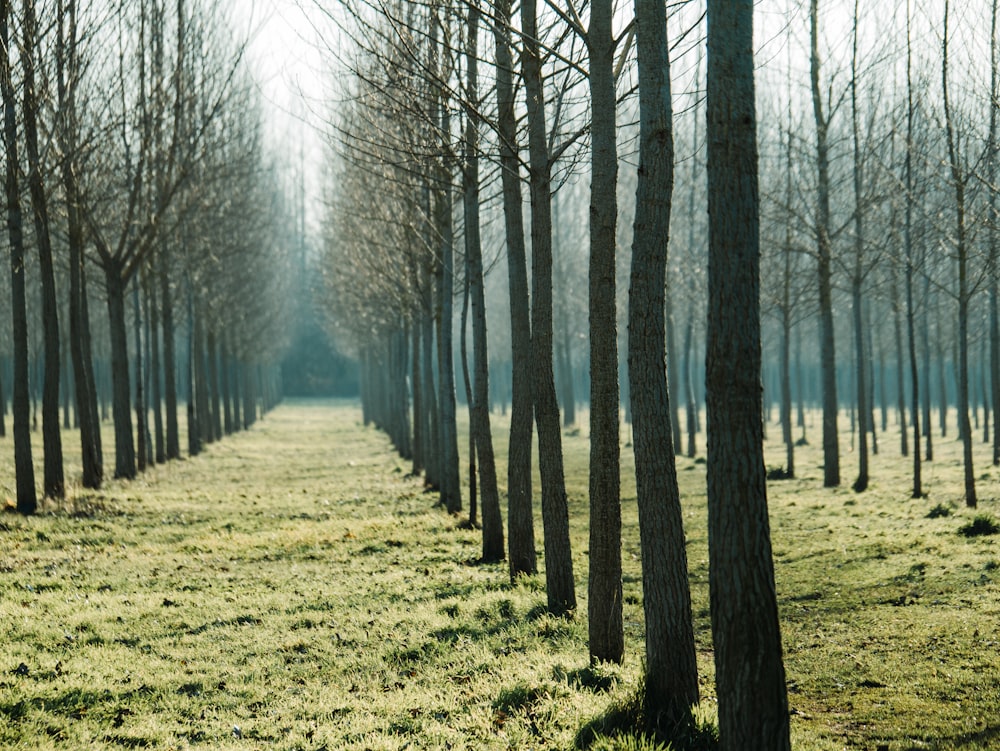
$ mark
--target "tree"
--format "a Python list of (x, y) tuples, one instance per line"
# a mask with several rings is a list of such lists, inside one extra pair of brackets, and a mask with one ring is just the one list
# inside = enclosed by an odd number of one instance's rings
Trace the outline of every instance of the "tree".
[(38, 53), (37, 26), (34, 0), (22, 0), (22, 41), (20, 59), (23, 72), (23, 115), (29, 189), (39, 261), (42, 289), (42, 315), (44, 343), (43, 423), (44, 469), (44, 495), (59, 499), (65, 496), (65, 487), (59, 417), (60, 348), (57, 299), (49, 218), (48, 198), (45, 190), (39, 144), (37, 120), (41, 102), (37, 88), (35, 72), (35, 58)]
[(633, 416), (633, 437), (642, 557), (643, 603), (646, 626), (646, 669), (644, 702), (646, 717), (670, 727), (679, 724), (699, 698), (697, 667), (691, 612), (686, 551), (671, 428), (671, 406), (665, 363), (665, 282), (673, 182), (673, 138), (669, 51), (666, 30), (666, 7), (657, 0), (635, 0), (640, 124), (639, 161), (628, 309), (628, 368)]
[(815, 224), (820, 315), (820, 333), (823, 421), (824, 487), (832, 487), (840, 484), (839, 452), (837, 423), (838, 407), (836, 375), (836, 361), (832, 297), (832, 258), (828, 132), (829, 128), (829, 113), (824, 110), (823, 96), (820, 86), (820, 64), (818, 34), (818, 0), (811, 0), (810, 9), (810, 75), (813, 107), (816, 130), (817, 201)]
[(57, 92), (60, 118), (56, 136), (62, 153), (61, 175), (66, 204), (67, 239), (69, 254), (69, 314), (70, 350), (81, 444), (82, 483), (85, 488), (98, 489), (103, 480), (103, 454), (89, 325), (85, 312), (86, 287), (84, 242), (85, 228), (80, 206), (78, 137), (79, 129), (76, 98), (80, 77), (78, 42), (77, 7), (75, 0), (67, 0), (64, 6), (61, 1), (57, 7)]
[(969, 418), (968, 342), (969, 304), (972, 291), (969, 276), (969, 249), (967, 241), (966, 216), (966, 185), (969, 177), (960, 152), (951, 102), (948, 70), (949, 60), (949, 1), (945, 0), (942, 39), (942, 92), (948, 160), (952, 188), (954, 192), (955, 228), (954, 243), (958, 277), (957, 303), (958, 307), (958, 418), (963, 450), (964, 481), (966, 506), (975, 508), (977, 504), (972, 449), (973, 438)]
[(519, 160), (517, 154), (517, 137), (511, 44), (511, 0), (499, 0), (496, 4), (494, 32), (496, 67), (497, 129), (506, 241), (511, 323), (512, 389), (508, 463), (508, 556), (511, 579), (537, 571), (532, 509), (531, 468), (533, 403), (532, 398), (532, 351), (530, 310)]
[(751, 0), (709, 0), (707, 11), (708, 32), (707, 129), (709, 240), (709, 309), (706, 352), (707, 470), (711, 619), (715, 655), (720, 741), (722, 750), (789, 749), (789, 720), (770, 540), (762, 440), (760, 311), (759, 306), (759, 209)]
[(591, 4), (590, 26), (585, 36), (590, 56), (591, 122), (592, 159), (591, 165), (589, 295), (591, 387), (590, 436), (590, 515), (588, 601), (589, 645), (591, 660), (621, 662), (625, 651), (622, 615), (619, 398), (616, 306), (616, 276), (617, 164), (614, 56), (616, 46), (612, 28), (613, 0), (595, 0)]
[(552, 161), (549, 155), (536, 0), (521, 0), (521, 26), (523, 37), (521, 63), (527, 103), (532, 266), (531, 289), (531, 318), (533, 374), (532, 384), (535, 419), (538, 432), (548, 607), (553, 614), (563, 614), (576, 608), (558, 406), (555, 391), (553, 368), (551, 174)]
[(30, 423), (28, 341), (25, 282), (25, 259), (22, 216), (19, 187), (19, 162), (17, 144), (16, 102), (10, 54), (11, 42), (9, 27), (12, 14), (11, 0), (0, 0), (0, 92), (4, 107), (4, 134), (6, 165), (5, 189), (7, 206), (7, 226), (10, 243), (10, 253), (12, 296), (12, 316), (14, 347), (13, 420), (15, 467), (17, 491), (16, 504), (18, 512), (26, 515), (35, 514), (37, 503), (30, 439)]
[(474, 389), (472, 405), (472, 420), (474, 424), (475, 450), (478, 456), (483, 520), (482, 538), (484, 563), (503, 560), (505, 551), (489, 413), (489, 363), (487, 347), (486, 310), (480, 231), (479, 156), (478, 110), (479, 106), (478, 81), (478, 40), (481, 12), (476, 0), (471, 1), (468, 11), (466, 121), (464, 171), (465, 244), (473, 320), (474, 364)]

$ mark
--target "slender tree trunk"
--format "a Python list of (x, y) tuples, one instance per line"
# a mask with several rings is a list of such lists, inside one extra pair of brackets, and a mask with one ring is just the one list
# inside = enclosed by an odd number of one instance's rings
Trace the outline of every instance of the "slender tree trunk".
[(637, 52), (639, 71), (640, 145), (628, 312), (628, 373), (633, 409), (633, 439), (640, 532), (645, 626), (645, 714), (649, 721), (667, 729), (677, 727), (687, 718), (691, 707), (700, 701), (682, 512), (678, 490), (671, 423), (677, 412), (671, 406), (665, 362), (665, 283), (673, 181), (673, 141), (669, 57), (666, 30), (666, 6), (657, 0), (636, 0)]
[(38, 140), (37, 115), (39, 104), (36, 88), (34, 69), (37, 40), (34, 0), (22, 0), (22, 31), (23, 43), (20, 56), (24, 79), (22, 83), (24, 135), (28, 165), (27, 177), (38, 253), (42, 292), (42, 317), (44, 344), (44, 376), (42, 406), (43, 447), (44, 453), (44, 496), (60, 499), (65, 496), (65, 485), (59, 415), (60, 343), (58, 319), (58, 309), (49, 221), (48, 202), (44, 186)]
[(683, 351), (683, 366), (685, 389), (686, 426), (687, 430), (687, 455), (690, 459), (696, 456), (697, 415), (698, 407), (696, 400), (694, 383), (692, 358), (694, 317), (694, 303), (692, 299), (689, 303), (687, 323), (685, 327)]
[(505, 227), (510, 305), (512, 365), (511, 384), (511, 411), (508, 460), (508, 557), (511, 580), (537, 572), (534, 532), (531, 468), (533, 427), (532, 359), (531, 324), (519, 160), (517, 154), (517, 136), (511, 43), (511, 0), (497, 0), (494, 34), (496, 57), (498, 130)]
[(220, 381), (219, 376), (219, 361), (218, 340), (214, 328), (210, 328), (207, 333), (208, 376), (210, 391), (210, 411), (212, 430), (212, 439), (217, 441), (223, 437)]
[(990, 371), (989, 386), (993, 411), (992, 462), (994, 466), (1000, 466), (1000, 391), (1000, 301), (1000, 240), (997, 233), (1000, 216), (997, 203), (998, 155), (997, 116), (1000, 109), (1000, 83), (998, 79), (997, 0), (991, 0), (990, 85), (991, 96), (990, 107), (989, 130), (987, 149), (987, 170), (989, 219), (987, 228), (988, 234), (989, 303)]
[(223, 429), (225, 435), (230, 435), (234, 430), (232, 403), (232, 394), (231, 355), (229, 347), (229, 338), (224, 328), (223, 330), (220, 348), (220, 361), (221, 371), (220, 376), (223, 413)]
[[(466, 253), (465, 275), (463, 287), (463, 302), (460, 318), (460, 358), (467, 405), (469, 414), (469, 443), (468, 478), (470, 495), (468, 520), (470, 527), (475, 528), (477, 524), (477, 511), (478, 491), (476, 457), (476, 447), (478, 426), (474, 413), (474, 397), (472, 389), (472, 382), (468, 362), (467, 334), (470, 290), (469, 285), (470, 279), (468, 249)], [(469, 206), (464, 206), (465, 211), (469, 210)]]
[(165, 421), (166, 425), (166, 456), (167, 460), (180, 458), (180, 449), (178, 420), (177, 373), (175, 342), (174, 335), (175, 331), (173, 301), (169, 273), (170, 260), (168, 247), (166, 241), (160, 241), (159, 246), (159, 257), (158, 266), (160, 289), (160, 301), (162, 309), (163, 364)]
[(105, 256), (103, 263), (111, 340), (112, 409), (115, 432), (115, 478), (133, 479), (136, 475), (136, 461), (135, 446), (130, 415), (131, 407), (125, 307), (125, 284), (120, 263), (110, 256)]
[[(479, 461), (479, 473), (482, 508), (482, 558), (485, 563), (504, 560), (505, 546), (489, 411), (489, 369), (483, 263), (480, 234), (479, 141), (477, 109), (467, 111), (465, 153), (465, 236), (473, 321), (474, 373), (473, 418), (476, 424), (476, 449)], [(468, 79), (467, 98), (474, 103), (478, 103), (478, 49), (477, 42), (481, 18), (481, 12), (477, 0), (471, 0), (468, 10), (467, 75)]]
[(146, 467), (147, 452), (146, 407), (145, 403), (143, 346), (141, 334), (143, 324), (140, 305), (138, 283), (133, 285), (132, 301), (133, 305), (133, 329), (135, 358), (134, 362), (135, 384), (135, 403), (137, 443), (136, 447), (137, 467), (140, 472), (145, 471)]
[(948, 31), (949, 1), (945, 0), (944, 11), (942, 69), (942, 87), (947, 141), (953, 188), (955, 192), (956, 249), (958, 269), (958, 396), (957, 402), (958, 421), (963, 447), (964, 480), (966, 506), (973, 508), (977, 505), (972, 449), (973, 438), (969, 419), (968, 332), (969, 303), (971, 295), (968, 278), (968, 254), (965, 219), (965, 178), (956, 141), (950, 107), (948, 72)]
[[(668, 277), (667, 283), (668, 287), (666, 296), (665, 307), (667, 362), (668, 392), (676, 396), (680, 393), (679, 380), (679, 362), (677, 357), (676, 338), (674, 332), (673, 303), (673, 296), (670, 292), (670, 281)], [(675, 405), (670, 408), (670, 422), (673, 448), (675, 456), (683, 455), (682, 437), (679, 412)]]
[(17, 512), (27, 515), (34, 514), (38, 507), (30, 440), (30, 410), (28, 344), (25, 280), (25, 257), (23, 237), (23, 221), (20, 202), (16, 104), (11, 72), (9, 23), (12, 13), (10, 0), (0, 0), (0, 86), (4, 107), (5, 123), (4, 138), (6, 149), (6, 181), (7, 225), (10, 247), (12, 319), (14, 368), (13, 401), (12, 400)]
[[(156, 297), (156, 273), (154, 265), (150, 275), (144, 282), (147, 295), (149, 314), (149, 322), (148, 337), (150, 348), (151, 400), (154, 428), (153, 433), (154, 463), (164, 463), (166, 459), (166, 450), (164, 438), (164, 427), (162, 405), (163, 398), (160, 338), (160, 320), (158, 304)], [(155, 257), (151, 260), (155, 263)]]
[(823, 95), (820, 85), (820, 64), (818, 42), (818, 0), (810, 0), (810, 35), (811, 43), (810, 70), (813, 106), (816, 129), (817, 202), (816, 229), (818, 257), (818, 279), (820, 314), (820, 340), (823, 406), (824, 487), (833, 487), (840, 484), (840, 468), (837, 421), (838, 406), (836, 375), (836, 360), (832, 303), (832, 271), (830, 227), (830, 194), (829, 161), (827, 137), (829, 122), (823, 110)]
[(554, 614), (563, 614), (575, 609), (576, 603), (558, 407), (553, 377), (551, 173), (545, 117), (545, 101), (538, 33), (536, 0), (521, 0), (521, 15), (523, 39), (521, 60), (527, 104), (529, 151), (529, 185), (531, 210), (532, 264), (531, 292), (532, 378), (535, 418), (539, 441), (539, 460), (542, 491), (542, 511), (548, 610)]
[(421, 375), (420, 328), (419, 308), (415, 308), (409, 328), (411, 341), (410, 348), (410, 373), (413, 398), (413, 430), (412, 475), (417, 478), (424, 470), (424, 458), (426, 439), (423, 429), (424, 425), (423, 412), (423, 397), (424, 387)]

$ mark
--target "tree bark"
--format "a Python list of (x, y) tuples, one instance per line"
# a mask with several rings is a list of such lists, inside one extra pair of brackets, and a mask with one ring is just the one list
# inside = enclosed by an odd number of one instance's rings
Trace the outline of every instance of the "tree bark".
[(511, 0), (498, 0), (496, 7), (495, 41), (498, 133), (505, 228), (510, 306), (512, 371), (511, 378), (511, 410), (508, 459), (508, 559), (511, 580), (536, 573), (537, 564), (532, 507), (532, 435), (533, 400), (531, 390), (532, 352), (530, 310), (519, 160), (517, 153), (517, 134), (511, 46)]
[(0, 87), (4, 108), (4, 133), (6, 164), (6, 182), (7, 227), (10, 245), (12, 319), (14, 366), (14, 377), (12, 401), (17, 511), (28, 516), (38, 509), (30, 440), (30, 409), (28, 345), (25, 280), (25, 257), (23, 235), (23, 220), (20, 201), (17, 137), (16, 104), (11, 72), (9, 23), (12, 13), (10, 0), (0, 0)]
[(621, 662), (624, 654), (622, 599), (618, 356), (617, 352), (616, 281), (617, 160), (614, 63), (613, 0), (595, 0), (591, 4), (590, 24), (586, 39), (590, 57), (591, 123), (591, 175), (589, 293), (591, 382), (590, 393), (590, 514), (588, 600), (589, 649), (592, 662)]
[(532, 253), (531, 304), (532, 382), (535, 418), (539, 441), (539, 462), (542, 490), (542, 510), (548, 610), (557, 616), (574, 610), (576, 605), (561, 439), (560, 416), (555, 392), (553, 368), (552, 280), (551, 165), (548, 152), (544, 94), (538, 33), (536, 0), (521, 0), (521, 16), (523, 39), (521, 60), (527, 103)]
[(132, 479), (136, 476), (136, 462), (135, 447), (130, 414), (131, 406), (125, 309), (125, 284), (120, 263), (109, 255), (103, 259), (103, 264), (111, 341), (112, 408), (115, 434), (115, 478)]
[(59, 416), (60, 348), (57, 299), (49, 222), (48, 201), (44, 186), (38, 141), (37, 114), (39, 106), (34, 69), (37, 40), (34, 0), (22, 0), (22, 30), (23, 42), (20, 57), (23, 74), (23, 111), (24, 133), (28, 166), (28, 184), (38, 253), (42, 292), (42, 315), (44, 346), (44, 374), (42, 406), (43, 451), (44, 455), (43, 486), (45, 496), (60, 499), (65, 496), (65, 485)]
[(666, 30), (666, 6), (657, 0), (635, 0), (640, 119), (640, 144), (628, 310), (628, 368), (633, 414), (633, 441), (639, 518), (645, 625), (645, 716), (652, 725), (672, 729), (685, 720), (699, 696), (683, 519), (678, 490), (672, 431), (672, 409), (665, 365), (665, 284), (673, 182), (673, 142), (669, 52)]
[(709, 290), (706, 372), (707, 432), (710, 438), (707, 462), (711, 617), (716, 669), (720, 746), (723, 751), (789, 750), (789, 719), (771, 549), (762, 443), (759, 284), (759, 222), (752, 29), (753, 0), (709, 0), (707, 14), (708, 75), (707, 79), (709, 246), (708, 284)]
[(495, 562), (505, 559), (505, 547), (489, 412), (489, 369), (483, 263), (480, 233), (480, 196), (478, 112), (478, 35), (481, 17), (481, 11), (477, 0), (471, 0), (468, 9), (467, 75), (468, 83), (466, 97), (473, 106), (468, 108), (466, 118), (464, 193), (466, 255), (472, 311), (474, 360), (472, 417), (476, 427), (476, 450), (478, 457), (482, 518), (482, 561)]
[(948, 73), (949, 58), (948, 53), (949, 39), (948, 35), (949, 1), (945, 0), (944, 8), (942, 70), (942, 90), (948, 151), (953, 189), (955, 193), (955, 236), (958, 271), (958, 390), (957, 408), (960, 436), (963, 446), (963, 456), (965, 499), (967, 507), (975, 508), (977, 504), (972, 449), (973, 438), (969, 418), (968, 337), (969, 302), (971, 295), (968, 277), (968, 251), (966, 235), (965, 198), (966, 179), (958, 151), (950, 105)]
[(830, 233), (830, 193), (828, 139), (829, 122), (823, 110), (822, 92), (820, 88), (820, 63), (818, 47), (818, 0), (810, 0), (810, 31), (811, 47), (810, 64), (812, 99), (816, 129), (817, 201), (816, 225), (815, 229), (818, 254), (818, 279), (820, 314), (820, 337), (823, 409), (824, 487), (833, 487), (840, 484), (839, 450), (837, 421), (838, 413), (834, 327), (832, 307), (832, 253)]

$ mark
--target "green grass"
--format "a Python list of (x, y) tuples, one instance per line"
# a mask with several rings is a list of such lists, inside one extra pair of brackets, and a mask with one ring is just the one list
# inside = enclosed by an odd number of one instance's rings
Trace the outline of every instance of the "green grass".
[[(609, 715), (633, 702), (641, 674), (642, 624), (639, 548), (630, 450), (623, 449), (623, 545), (626, 660), (623, 666), (588, 666), (586, 643), (586, 429), (564, 436), (579, 610), (573, 619), (545, 615), (542, 574), (510, 586), (505, 565), (471, 566), (482, 546), (477, 534), (442, 512), (378, 432), (360, 426), (360, 411), (351, 405), (303, 401), (282, 406), (252, 430), (211, 446), (203, 456), (154, 469), (132, 483), (112, 483), (95, 495), (71, 485), (71, 499), (31, 518), (0, 514), (0, 748), (441, 749), (572, 748), (584, 728), (610, 727)], [(976, 443), (980, 510), (964, 509), (959, 443), (938, 438), (935, 463), (925, 466), (925, 499), (909, 498), (909, 460), (898, 457), (898, 435), (882, 435), (869, 492), (849, 491), (853, 459), (844, 430), (843, 488), (822, 490), (819, 448), (797, 449), (798, 477), (769, 484), (775, 566), (796, 749), (986, 749), (1000, 746), (1000, 549), (996, 536), (964, 537), (958, 530), (982, 513), (995, 515), (999, 472), (989, 464), (989, 448)], [(703, 702), (696, 715), (709, 728), (714, 716), (703, 462), (681, 457), (677, 463), (683, 496)], [(655, 749), (652, 738), (596, 733), (589, 740), (593, 749)], [(0, 494), (13, 496), (10, 438), (0, 443)], [(506, 461), (505, 420), (495, 414), (498, 459)], [(69, 472), (79, 475), (74, 433), (65, 433)], [(781, 466), (785, 450), (775, 442), (767, 445), (766, 464)], [(934, 503), (953, 511), (928, 519)]]

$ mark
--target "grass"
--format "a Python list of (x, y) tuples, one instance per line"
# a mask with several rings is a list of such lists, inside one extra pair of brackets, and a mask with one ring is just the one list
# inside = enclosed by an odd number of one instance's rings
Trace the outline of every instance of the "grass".
[[(0, 748), (319, 749), (573, 748), (580, 734), (633, 702), (641, 674), (642, 624), (639, 548), (630, 450), (623, 450), (623, 564), (627, 657), (623, 666), (588, 666), (586, 642), (586, 429), (564, 437), (580, 613), (566, 620), (546, 615), (542, 575), (509, 584), (505, 565), (471, 566), (482, 545), (476, 533), (438, 509), (380, 433), (360, 426), (360, 411), (348, 403), (284, 404), (249, 432), (228, 438), (197, 458), (154, 469), (132, 483), (112, 483), (95, 495), (71, 486), (71, 499), (32, 518), (0, 514)], [(959, 444), (951, 438), (936, 440), (936, 462), (925, 466), (925, 498), (909, 498), (909, 460), (901, 459), (892, 432), (882, 435), (867, 493), (848, 491), (853, 458), (844, 431), (844, 488), (821, 489), (821, 455), (814, 445), (797, 449), (797, 477), (769, 484), (775, 567), (796, 749), (989, 749), (1000, 745), (1000, 550), (995, 536), (964, 537), (958, 529), (995, 510), (999, 472), (989, 464), (989, 449), (977, 443), (980, 510), (964, 509)], [(703, 701), (696, 713), (705, 728), (714, 718), (703, 462), (679, 460)], [(658, 743), (635, 734), (594, 733), (590, 749), (655, 749)], [(0, 443), (0, 494), (13, 495), (10, 439)], [(766, 464), (780, 467), (785, 451), (777, 442), (767, 444)], [(73, 433), (65, 436), (70, 475), (79, 475)], [(497, 438), (497, 456), (505, 462), (506, 440)], [(934, 503), (952, 511), (928, 519)], [(494, 414), (498, 437), (505, 435), (505, 420)]]

